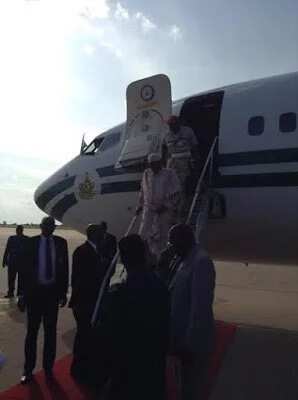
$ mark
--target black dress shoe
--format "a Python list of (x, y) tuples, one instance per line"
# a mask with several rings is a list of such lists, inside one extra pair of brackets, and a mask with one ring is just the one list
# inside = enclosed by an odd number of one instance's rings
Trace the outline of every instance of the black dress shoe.
[(14, 295), (12, 294), (8, 294), (3, 297), (5, 298), (9, 298), (7, 299), (14, 298)]
[(24, 374), (21, 378), (20, 383), (24, 385), (30, 383), (33, 379), (33, 375), (31, 374)]

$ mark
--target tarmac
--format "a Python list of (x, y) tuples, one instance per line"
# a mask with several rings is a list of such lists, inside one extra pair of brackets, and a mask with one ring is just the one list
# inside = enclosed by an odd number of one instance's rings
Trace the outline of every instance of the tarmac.
[[(297, 310), (298, 298), (298, 268), (283, 266), (261, 265), (248, 265), (216, 262), (217, 280), (216, 295), (214, 308), (216, 319), (236, 323), (238, 327), (234, 343), (229, 347), (210, 400), (253, 400), (257, 399), (284, 400), (298, 400), (298, 314)], [(19, 382), (23, 365), (23, 352), (25, 329), (25, 315), (19, 312), (14, 301), (0, 299), (0, 349), (6, 357), (6, 363), (0, 371), (0, 390), (3, 390)], [(75, 328), (74, 320), (70, 309), (64, 308), (59, 313), (57, 353), (58, 357), (71, 352)], [(76, 232), (68, 230), (60, 230), (56, 233), (67, 238), (71, 255), (75, 247), (84, 241), (84, 237)], [(13, 229), (0, 228), (0, 256), (1, 262), (5, 244), (8, 236), (14, 233)], [(0, 296), (5, 295), (7, 281), (6, 270), (0, 268)], [(38, 230), (26, 230), (28, 235), (38, 234)], [(42, 352), (39, 350), (37, 369), (41, 368), (40, 359)], [(42, 334), (38, 345), (42, 347)]]

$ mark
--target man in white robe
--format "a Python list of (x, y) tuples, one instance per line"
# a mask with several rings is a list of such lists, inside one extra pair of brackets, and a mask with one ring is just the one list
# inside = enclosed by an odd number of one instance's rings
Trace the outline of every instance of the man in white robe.
[(181, 192), (181, 187), (177, 176), (174, 170), (168, 169), (162, 167), (162, 160), (159, 154), (154, 153), (148, 156), (148, 160), (149, 168), (144, 171), (139, 198), (139, 204), (136, 210), (137, 215), (142, 211), (142, 216), (139, 234), (147, 243), (152, 254), (158, 258), (161, 252), (166, 246), (168, 232), (170, 228), (176, 221), (177, 214)]

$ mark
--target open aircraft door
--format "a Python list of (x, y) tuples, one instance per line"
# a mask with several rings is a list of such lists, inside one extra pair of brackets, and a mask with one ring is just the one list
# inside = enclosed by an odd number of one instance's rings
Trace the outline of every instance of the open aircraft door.
[(148, 154), (157, 152), (161, 154), (162, 148), (162, 141), (167, 129), (166, 122), (170, 115), (172, 110), (171, 87), (169, 78), (165, 75), (161, 74), (133, 82), (127, 88), (126, 96), (127, 98), (127, 117), (126, 130), (124, 142), (116, 167), (127, 167), (142, 164), (147, 158)]

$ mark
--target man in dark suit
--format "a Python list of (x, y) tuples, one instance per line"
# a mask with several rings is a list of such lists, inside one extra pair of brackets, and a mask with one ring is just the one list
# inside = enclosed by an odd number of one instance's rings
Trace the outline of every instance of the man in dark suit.
[(102, 221), (99, 226), (101, 231), (98, 242), (98, 249), (104, 262), (107, 262), (107, 264), (110, 264), (117, 251), (117, 241), (115, 236), (111, 234), (107, 231), (108, 227), (106, 222)]
[(27, 312), (27, 333), (25, 341), (25, 357), (24, 374), (21, 379), (21, 383), (25, 384), (31, 381), (33, 377), (32, 373), (34, 369), (36, 361), (37, 339), (39, 329), (41, 321), (43, 321), (44, 335), (43, 368), (47, 378), (52, 378), (52, 370), (55, 359), (56, 351), (56, 329), (59, 305), (63, 307), (67, 302), (68, 278), (68, 252), (66, 240), (58, 236), (53, 235), (55, 228), (55, 220), (51, 217), (44, 217), (41, 222), (40, 226), (42, 234), (28, 239), (26, 247), (25, 262), (22, 272), (23, 292), (23, 301), (26, 306)]
[(146, 251), (145, 244), (139, 235), (133, 234), (120, 240), (119, 245), (121, 259), (127, 271), (127, 280), (122, 284), (114, 288), (107, 294), (102, 306), (100, 322), (98, 328), (97, 346), (95, 353), (97, 364), (94, 368), (94, 381), (98, 384), (98, 391), (106, 381), (110, 381), (109, 400), (163, 400), (165, 396), (165, 372), (166, 354), (168, 346), (169, 316), (170, 311), (168, 291), (163, 283), (146, 263)]
[[(10, 236), (8, 239), (5, 251), (3, 257), (2, 265), (4, 269), (7, 265), (8, 271), (8, 290), (7, 294), (4, 298), (13, 298), (15, 290), (15, 283), (17, 275), (19, 271), (23, 264), (23, 259), (26, 241), (29, 238), (23, 234), (23, 226), (19, 224), (16, 228), (16, 235)], [(18, 288), (17, 295), (21, 294), (20, 293), (20, 280), (18, 276)]]
[(73, 312), (77, 325), (77, 330), (74, 343), (73, 354), (73, 360), (71, 368), (71, 373), (74, 378), (78, 380), (86, 380), (88, 373), (88, 369), (90, 366), (90, 352), (92, 352), (91, 322), (92, 314), (94, 310), (99, 290), (106, 271), (107, 265), (102, 262), (100, 253), (96, 246), (102, 231), (98, 225), (89, 225), (86, 231), (87, 237), (87, 241), (80, 246), (74, 251), (73, 256), (71, 284), (72, 286), (72, 293), (69, 305)]

